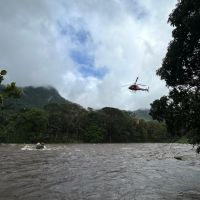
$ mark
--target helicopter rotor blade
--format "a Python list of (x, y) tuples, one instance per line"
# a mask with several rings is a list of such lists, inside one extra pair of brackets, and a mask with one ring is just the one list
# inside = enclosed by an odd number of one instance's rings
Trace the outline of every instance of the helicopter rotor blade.
[(136, 85), (138, 78), (137, 76), (135, 83)]

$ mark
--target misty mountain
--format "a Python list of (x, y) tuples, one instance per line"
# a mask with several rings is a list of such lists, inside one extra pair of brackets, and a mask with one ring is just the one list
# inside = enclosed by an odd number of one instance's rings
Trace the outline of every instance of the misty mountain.
[(41, 109), (44, 105), (52, 103), (63, 104), (73, 104), (73, 103), (63, 98), (58, 92), (55, 88), (51, 87), (35, 87), (30, 86), (21, 88), (22, 90), (22, 94), (20, 98), (18, 99), (9, 99), (7, 100), (7, 104), (12, 104), (12, 107), (16, 108), (33, 107), (41, 107)]
[(135, 117), (138, 118), (143, 119), (147, 121), (152, 120), (152, 118), (149, 114), (149, 111), (151, 110), (147, 109), (139, 109), (132, 112), (136, 113), (135, 114)]
[[(75, 105), (79, 107), (82, 107), (79, 105), (69, 101), (62, 97), (56, 89), (52, 87), (36, 87), (30, 86), (28, 87), (21, 88), (22, 90), (22, 94), (20, 98), (18, 99), (10, 99), (8, 100), (8, 104), (13, 104), (13, 107), (20, 109), (20, 108), (29, 107), (38, 107), (42, 108), (44, 105), (52, 103), (63, 104), (68, 104)], [(131, 116), (135, 117), (149, 121), (150, 120), (152, 120), (151, 116), (149, 114), (149, 109), (137, 109), (139, 110), (131, 111), (127, 111)]]

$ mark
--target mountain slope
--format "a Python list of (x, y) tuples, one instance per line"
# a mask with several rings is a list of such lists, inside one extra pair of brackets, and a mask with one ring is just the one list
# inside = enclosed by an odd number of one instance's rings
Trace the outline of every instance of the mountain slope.
[[(73, 103), (63, 98), (58, 92), (55, 88), (51, 87), (36, 87), (31, 86), (22, 88), (22, 94), (20, 98), (18, 99), (8, 99), (7, 103), (10, 104), (10, 103), (13, 104), (13, 108), (19, 109), (27, 107), (33, 107), (31, 106), (43, 108), (44, 105), (52, 103), (63, 104), (65, 104), (77, 106), (80, 108), (82, 108), (80, 105)], [(132, 111), (124, 111), (129, 113), (129, 115), (134, 116), (137, 118), (143, 119), (147, 121), (152, 120), (151, 116), (149, 114), (149, 109), (143, 109), (145, 110), (139, 109), (138, 110)]]
[(136, 117), (142, 119), (146, 120), (147, 121), (152, 120), (152, 118), (149, 114), (149, 109), (139, 109), (134, 111)]
[(51, 87), (34, 87), (31, 86), (22, 88), (22, 94), (20, 98), (18, 99), (12, 99), (7, 102), (10, 103), (14, 104), (14, 107), (21, 108), (33, 106), (40, 107), (42, 107), (47, 104), (51, 103), (66, 104), (66, 103), (70, 104), (72, 102), (68, 101), (62, 97), (60, 95), (56, 89)]

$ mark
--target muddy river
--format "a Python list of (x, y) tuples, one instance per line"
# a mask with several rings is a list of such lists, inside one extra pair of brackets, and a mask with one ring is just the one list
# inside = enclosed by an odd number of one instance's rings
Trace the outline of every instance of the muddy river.
[(34, 145), (22, 145), (8, 144), (10, 145), (0, 144), (0, 200), (146, 200), (165, 199), (170, 200), (175, 199), (179, 200), (190, 199), (200, 199), (200, 155), (196, 154), (191, 145), (175, 144), (84, 144), (62, 145), (46, 145), (45, 150), (36, 150)]

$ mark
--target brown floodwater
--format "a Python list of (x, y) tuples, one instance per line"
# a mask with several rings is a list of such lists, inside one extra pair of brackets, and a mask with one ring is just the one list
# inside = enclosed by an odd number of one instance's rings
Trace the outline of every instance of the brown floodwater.
[[(98, 200), (149, 200), (162, 199), (173, 200), (200, 199), (200, 157), (190, 145), (176, 144), (143, 144), (94, 144), (46, 145), (45, 150), (36, 150), (34, 145), (0, 144), (0, 200)], [(178, 160), (173, 157), (178, 157), (183, 160)]]

